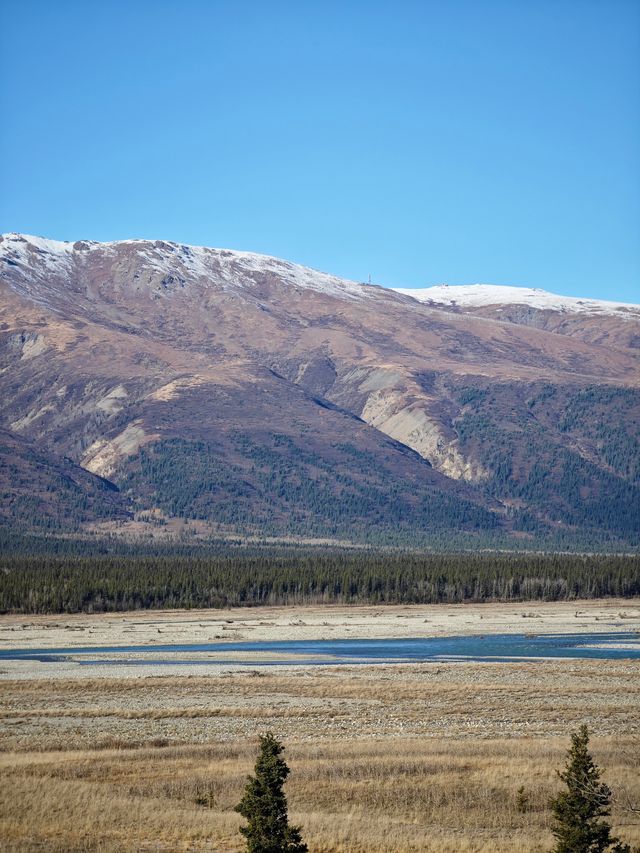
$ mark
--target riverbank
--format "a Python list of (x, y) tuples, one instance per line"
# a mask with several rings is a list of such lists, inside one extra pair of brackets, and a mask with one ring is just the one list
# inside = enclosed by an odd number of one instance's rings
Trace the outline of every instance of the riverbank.
[[(304, 640), (388, 639), (503, 634), (640, 632), (640, 601), (611, 599), (568, 602), (463, 604), (459, 605), (279, 607), (275, 608), (238, 608), (225, 610), (139, 611), (126, 614), (80, 614), (56, 616), (3, 615), (0, 619), (0, 650), (23, 649), (78, 648), (89, 646), (138, 646)], [(0, 678), (106, 677), (113, 678), (143, 678), (158, 675), (147, 668), (112, 665), (108, 667), (83, 667), (67, 662), (44, 663), (26, 661), (1, 661)], [(207, 664), (207, 671), (214, 675), (234, 666), (230, 664)], [(178, 675), (173, 667), (166, 674)]]

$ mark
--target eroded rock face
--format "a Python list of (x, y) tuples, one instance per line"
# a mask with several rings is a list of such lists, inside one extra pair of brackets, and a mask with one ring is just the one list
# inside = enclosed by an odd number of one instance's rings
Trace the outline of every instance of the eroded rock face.
[(112, 478), (123, 458), (136, 454), (143, 445), (157, 439), (158, 435), (147, 434), (143, 428), (141, 419), (131, 423), (120, 433), (110, 440), (104, 439), (98, 439), (92, 443), (83, 456), (81, 461), (84, 468), (105, 478)]
[(452, 479), (476, 483), (486, 479), (488, 473), (478, 461), (464, 456), (460, 451), (455, 430), (452, 424), (452, 416), (459, 411), (450, 405), (443, 407), (442, 402), (437, 396), (425, 394), (421, 384), (408, 372), (403, 375), (398, 369), (384, 368), (356, 368), (335, 381), (328, 391), (330, 398), (335, 399), (355, 410), (364, 421), (376, 429), (411, 448), (436, 469)]
[(429, 416), (429, 400), (412, 399), (407, 405), (407, 396), (399, 392), (377, 391), (369, 396), (361, 414), (362, 418), (376, 428), (413, 449), (439, 471), (456, 480), (461, 479), (474, 483), (480, 482), (489, 476), (488, 471), (478, 462), (463, 455), (458, 448), (457, 436), (452, 429), (446, 429), (437, 418)]
[[(60, 243), (16, 234), (0, 238), (1, 301), (0, 362), (1, 426), (127, 487), (140, 509), (189, 513), (194, 508), (211, 518), (231, 504), (253, 506), (285, 525), (296, 495), (304, 497), (307, 515), (331, 516), (336, 506), (374, 518), (371, 493), (382, 507), (401, 501), (417, 527), (429, 516), (420, 483), (451, 501), (470, 501), (507, 528), (517, 514), (528, 514), (527, 524), (588, 526), (591, 511), (600, 530), (615, 524), (616, 508), (638, 499), (638, 409), (640, 310), (567, 311), (551, 304), (420, 302), (405, 294), (348, 281), (267, 256), (154, 241)], [(181, 475), (164, 457), (178, 459), (189, 468), (189, 447), (201, 462), (202, 472), (189, 470), (190, 491), (178, 489)]]

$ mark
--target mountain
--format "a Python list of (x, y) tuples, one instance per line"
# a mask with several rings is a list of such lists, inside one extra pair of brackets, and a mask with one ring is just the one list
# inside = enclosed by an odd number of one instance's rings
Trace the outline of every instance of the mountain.
[[(105, 510), (113, 525), (125, 530), (170, 524), (171, 518), (198, 518), (208, 531), (409, 543), (573, 542), (623, 544), (636, 541), (640, 501), (638, 435), (640, 416), (640, 307), (582, 303), (579, 311), (543, 294), (501, 294), (502, 288), (443, 288), (401, 292), (341, 279), (268, 256), (159, 241), (61, 242), (10, 233), (0, 238), (0, 386), (3, 430), (41, 452), (63, 458), (117, 488), (117, 508)], [(110, 530), (108, 521), (76, 518), (76, 527)], [(30, 479), (25, 466), (10, 488), (18, 496)]]

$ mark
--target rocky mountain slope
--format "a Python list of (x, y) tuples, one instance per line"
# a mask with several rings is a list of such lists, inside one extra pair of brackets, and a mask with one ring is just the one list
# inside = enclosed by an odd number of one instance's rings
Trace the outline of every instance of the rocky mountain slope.
[[(414, 295), (341, 279), (270, 257), (156, 241), (62, 243), (11, 233), (0, 238), (0, 391), (3, 401), (1, 427), (42, 453), (59, 455), (119, 487), (116, 524), (159, 524), (172, 517), (200, 518), (213, 530), (414, 542), (455, 532), (480, 541), (514, 537), (543, 541), (550, 536), (625, 544), (637, 537), (640, 500), (638, 439), (640, 416), (640, 308), (583, 304), (578, 311), (524, 293), (494, 302), (491, 293), (479, 300), (417, 291)], [(4, 497), (23, 488), (14, 479)], [(135, 523), (124, 521), (126, 511), (137, 514)]]

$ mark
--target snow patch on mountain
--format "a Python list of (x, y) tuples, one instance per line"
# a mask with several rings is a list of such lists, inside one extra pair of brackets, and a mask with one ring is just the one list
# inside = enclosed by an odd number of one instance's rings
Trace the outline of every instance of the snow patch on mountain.
[(62, 265), (68, 265), (72, 257), (74, 244), (37, 237), (12, 233), (0, 235), (0, 257), (10, 265), (54, 269)]
[(271, 274), (294, 288), (314, 290), (328, 295), (355, 298), (369, 297), (373, 291), (367, 285), (344, 279), (306, 267), (298, 265), (273, 257), (247, 252), (230, 252), (218, 250), (213, 250), (219, 253), (227, 274), (232, 280), (237, 269), (260, 275)]
[(542, 311), (546, 310), (565, 313), (612, 314), (618, 316), (640, 317), (640, 305), (557, 295), (537, 288), (532, 288), (483, 284), (465, 285), (449, 285), (445, 284), (422, 289), (394, 288), (395, 292), (410, 296), (422, 303), (464, 308), (510, 305), (525, 305)]

